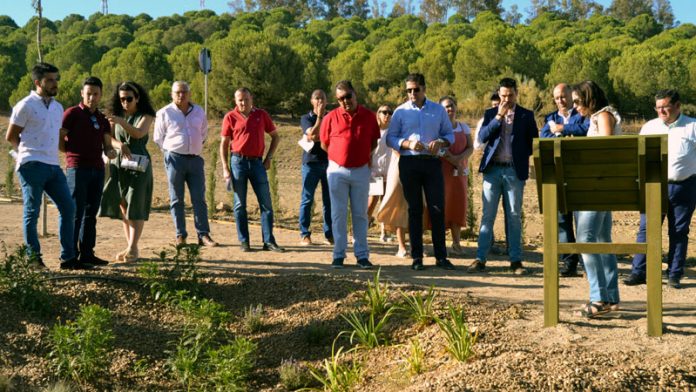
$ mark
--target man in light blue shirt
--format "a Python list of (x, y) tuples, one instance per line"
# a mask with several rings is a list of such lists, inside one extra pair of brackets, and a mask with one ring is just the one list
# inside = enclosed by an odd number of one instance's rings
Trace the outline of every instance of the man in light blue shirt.
[(442, 106), (426, 98), (425, 93), (426, 88), (424, 75), (415, 73), (406, 77), (406, 90), (409, 100), (398, 107), (394, 113), (386, 136), (388, 145), (400, 154), (399, 167), (400, 177), (409, 213), (409, 235), (411, 243), (412, 270), (423, 270), (423, 245), (422, 241), (423, 223), (423, 194), (425, 194), (432, 226), (432, 239), (436, 261), (436, 266), (450, 270), (455, 268), (447, 258), (445, 239), (444, 204), (444, 180), (438, 153), (455, 141), (451, 123), (445, 110)]

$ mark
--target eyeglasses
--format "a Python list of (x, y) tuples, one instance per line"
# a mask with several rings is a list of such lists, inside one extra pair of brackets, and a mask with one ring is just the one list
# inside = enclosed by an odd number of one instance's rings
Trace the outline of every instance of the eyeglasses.
[(407, 93), (412, 94), (418, 93), (422, 90), (418, 87), (414, 88), (407, 88), (406, 91)]
[(672, 108), (672, 106), (670, 103), (669, 105), (661, 106), (656, 106), (654, 109), (658, 112), (664, 110), (668, 110)]
[(129, 103), (133, 102), (134, 98), (133, 96), (128, 96), (124, 97), (120, 97), (120, 100), (123, 104), (123, 102), (127, 102)]
[(351, 93), (347, 93), (347, 94), (341, 97), (337, 97), (337, 100), (342, 102), (347, 100), (351, 100), (353, 98), (353, 94)]
[(90, 118), (90, 119), (92, 122), (94, 129), (99, 130), (100, 128), (100, 126), (95, 115), (92, 115)]
[(392, 110), (381, 110), (377, 112), (380, 114), (389, 115), (390, 115), (394, 114)]

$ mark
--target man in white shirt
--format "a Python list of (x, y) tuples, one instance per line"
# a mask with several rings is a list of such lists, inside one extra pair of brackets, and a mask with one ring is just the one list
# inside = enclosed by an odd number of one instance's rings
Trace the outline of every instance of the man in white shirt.
[(16, 157), (16, 167), (23, 195), (23, 234), (28, 254), (32, 264), (40, 268), (45, 268), (42, 258), (37, 229), (37, 223), (41, 207), (42, 195), (45, 191), (59, 210), (59, 235), (61, 247), (60, 262), (60, 269), (87, 269), (93, 266), (77, 261), (74, 243), (74, 228), (75, 206), (64, 174), (60, 167), (59, 156), (59, 139), (68, 132), (61, 128), (64, 107), (53, 98), (57, 95), (59, 75), (57, 67), (47, 63), (39, 63), (32, 68), (32, 79), (36, 89), (13, 107), (5, 140), (11, 143)]
[[(672, 288), (681, 289), (680, 280), (684, 273), (684, 268), (687, 252), (689, 228), (696, 204), (696, 120), (681, 113), (680, 96), (676, 90), (660, 90), (655, 96), (656, 103), (655, 107), (658, 117), (646, 123), (642, 128), (640, 134), (647, 135), (668, 134), (668, 208), (667, 212), (669, 241), (668, 266), (668, 283)], [(645, 284), (646, 264), (646, 254), (635, 254), (631, 274), (623, 283), (630, 286)], [(645, 230), (646, 223), (645, 215), (641, 214), (637, 242), (645, 242), (646, 237)]]
[(185, 220), (185, 185), (188, 185), (194, 214), (194, 223), (198, 236), (198, 244), (213, 247), (218, 245), (211, 238), (205, 196), (205, 179), (204, 160), (201, 155), (208, 130), (208, 125), (205, 112), (201, 107), (190, 102), (190, 88), (187, 82), (177, 81), (172, 84), (172, 103), (164, 107), (157, 112), (154, 132), (154, 142), (164, 151), (164, 161), (168, 179), (170, 199), (170, 208), (176, 231), (176, 245), (186, 244), (187, 234)]

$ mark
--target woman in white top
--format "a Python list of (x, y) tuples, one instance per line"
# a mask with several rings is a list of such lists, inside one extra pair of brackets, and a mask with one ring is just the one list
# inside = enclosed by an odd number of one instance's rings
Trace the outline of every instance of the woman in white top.
[[(610, 311), (619, 309), (618, 269), (616, 256), (612, 254), (582, 254), (590, 290), (590, 301), (581, 308), (580, 315), (587, 318), (593, 318)], [(580, 114), (585, 117), (590, 117), (590, 125), (587, 136), (593, 137), (619, 135), (621, 131), (621, 117), (615, 109), (610, 106), (603, 90), (595, 83), (591, 81), (585, 81), (573, 87), (572, 94), (573, 102)], [(610, 211), (578, 211), (577, 220), (577, 234), (576, 239), (578, 243), (585, 242), (611, 242), (612, 215)]]

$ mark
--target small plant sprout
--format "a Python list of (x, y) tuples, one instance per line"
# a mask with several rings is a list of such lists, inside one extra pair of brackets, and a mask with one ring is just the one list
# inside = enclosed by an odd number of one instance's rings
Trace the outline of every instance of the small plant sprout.
[(247, 308), (245, 308), (242, 318), (243, 324), (245, 328), (248, 333), (255, 333), (259, 332), (263, 329), (264, 325), (263, 319), (264, 313), (263, 306), (259, 304), (255, 306), (251, 305)]

